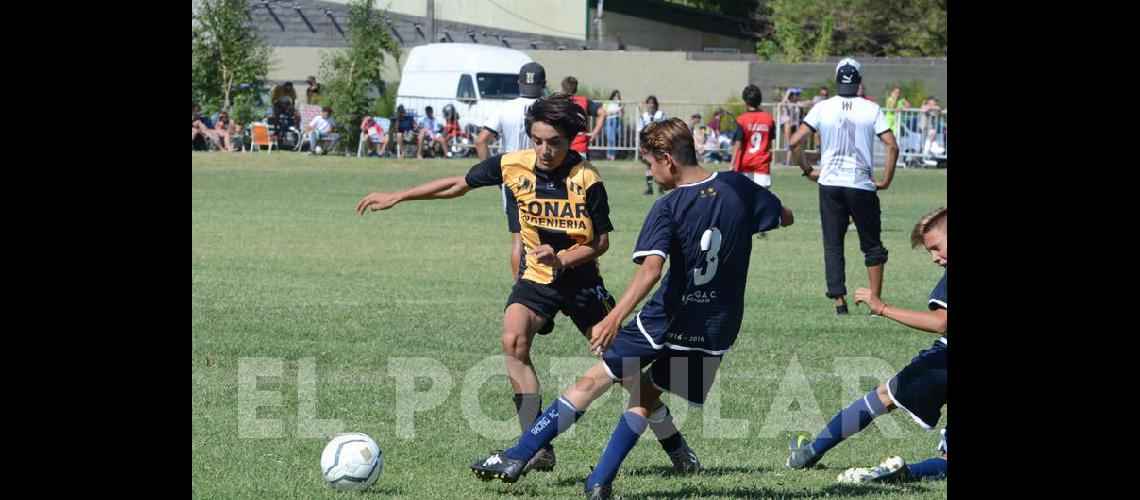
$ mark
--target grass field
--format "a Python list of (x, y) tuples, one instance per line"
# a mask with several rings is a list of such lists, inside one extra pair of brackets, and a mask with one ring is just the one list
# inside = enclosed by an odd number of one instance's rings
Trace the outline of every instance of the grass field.
[[(558, 465), (553, 473), (533, 473), (514, 485), (478, 481), (467, 468), (470, 462), (511, 444), (518, 429), (500, 352), (501, 313), (512, 283), (508, 268), (509, 239), (497, 189), (484, 187), (455, 200), (404, 203), (389, 211), (357, 216), (353, 208), (369, 192), (404, 188), (444, 175), (462, 175), (475, 161), (362, 159), (272, 152), (255, 154), (192, 153), (192, 493), (195, 498), (309, 498), (342, 496), (322, 482), (318, 457), (327, 439), (311, 429), (312, 419), (339, 419), (332, 431), (367, 433), (379, 442), (387, 462), (379, 482), (363, 494), (407, 497), (578, 496), (622, 409), (625, 393), (618, 387), (590, 409), (571, 434), (555, 440)], [(742, 330), (733, 351), (726, 356), (713, 392), (720, 400), (699, 411), (668, 395), (666, 399), (707, 471), (698, 477), (676, 477), (650, 432), (630, 454), (615, 482), (615, 494), (628, 497), (946, 497), (945, 482), (851, 487), (836, 484), (836, 475), (847, 467), (871, 465), (893, 453), (915, 462), (935, 455), (938, 433), (924, 431), (901, 411), (893, 413), (830, 452), (816, 469), (798, 472), (784, 467), (786, 436), (795, 431), (815, 432), (837, 411), (902, 367), (935, 338), (857, 309), (838, 319), (826, 297), (816, 185), (799, 176), (796, 169), (775, 171), (773, 192), (795, 211), (796, 225), (775, 231), (754, 244)], [(884, 242), (891, 253), (885, 276), (885, 300), (900, 307), (924, 308), (928, 293), (943, 273), (925, 251), (909, 249), (909, 230), (921, 215), (946, 202), (946, 171), (899, 170), (889, 191), (881, 192)], [(620, 297), (636, 267), (629, 259), (642, 220), (656, 196), (644, 196), (643, 166), (633, 162), (596, 162), (608, 189), (614, 226), (609, 252), (600, 259), (608, 290)], [(568, 319), (560, 316), (553, 334), (537, 339), (533, 350), (546, 406), (591, 360), (585, 342)], [(414, 438), (399, 404), (412, 391), (445, 390), (446, 398), (433, 409), (414, 414)], [(848, 293), (867, 282), (854, 230), (847, 237)], [(402, 375), (443, 371), (447, 380), (409, 382)], [(278, 376), (250, 377), (280, 361)], [(280, 427), (254, 430), (253, 416)], [(473, 411), (494, 422), (471, 420)]]

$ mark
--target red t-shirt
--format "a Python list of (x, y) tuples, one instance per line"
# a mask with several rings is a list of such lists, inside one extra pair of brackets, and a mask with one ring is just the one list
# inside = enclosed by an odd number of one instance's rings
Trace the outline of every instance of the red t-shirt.
[[(589, 136), (585, 133), (579, 133), (573, 140), (570, 148), (586, 157), (589, 150)], [(589, 117), (587, 96), (572, 96), (575, 103), (582, 109), (584, 114)], [(587, 117), (587, 119), (587, 125), (589, 122)]]
[(737, 164), (733, 165), (733, 170), (742, 173), (751, 173), (770, 174), (771, 150), (771, 135), (776, 129), (772, 115), (762, 111), (750, 111), (737, 116), (737, 131), (733, 140), (741, 140), (741, 153), (738, 158)]

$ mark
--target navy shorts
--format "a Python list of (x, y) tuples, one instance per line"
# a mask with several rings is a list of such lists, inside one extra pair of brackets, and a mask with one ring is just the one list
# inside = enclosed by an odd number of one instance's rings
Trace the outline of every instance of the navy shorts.
[(546, 285), (523, 279), (517, 281), (507, 302), (507, 307), (516, 303), (521, 304), (548, 320), (539, 333), (548, 333), (552, 330), (554, 317), (559, 312), (569, 316), (583, 335), (589, 336), (591, 327), (605, 317), (615, 304), (615, 300), (605, 288), (600, 276), (595, 279), (561, 279), (552, 284)]
[(947, 402), (947, 346), (938, 339), (931, 348), (923, 350), (905, 367), (888, 382), (888, 392), (895, 405), (908, 412), (917, 423), (927, 430), (933, 429), (940, 419), (941, 409)]
[(675, 350), (666, 346), (656, 349), (638, 327), (634, 319), (619, 331), (613, 344), (606, 350), (603, 359), (607, 372), (615, 381), (641, 372), (646, 366), (650, 366), (649, 371), (650, 380), (657, 389), (680, 396), (694, 406), (702, 406), (713, 383), (721, 362), (722, 356), (709, 354), (699, 351)]

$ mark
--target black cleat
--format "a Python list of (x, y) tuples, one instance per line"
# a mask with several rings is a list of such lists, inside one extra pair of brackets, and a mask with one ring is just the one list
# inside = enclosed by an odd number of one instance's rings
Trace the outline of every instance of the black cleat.
[(607, 500), (612, 498), (612, 485), (599, 485), (601, 484), (585, 488), (585, 494), (587, 499), (596, 500)]
[(527, 463), (523, 469), (522, 474), (526, 474), (533, 470), (548, 472), (553, 470), (556, 464), (556, 460), (552, 444), (545, 447), (540, 449)]
[(666, 452), (672, 462), (675, 470), (680, 475), (689, 475), (699, 473), (701, 466), (699, 460), (682, 436), (680, 446), (675, 450), (671, 452)]
[(849, 311), (848, 310), (848, 306), (845, 304), (838, 306), (835, 307), (836, 315), (847, 315)]
[(513, 460), (506, 457), (502, 451), (497, 451), (485, 459), (477, 461), (471, 465), (472, 472), (483, 481), (487, 481), (493, 479), (499, 479), (505, 483), (513, 483), (517, 482), (526, 463), (521, 460)]

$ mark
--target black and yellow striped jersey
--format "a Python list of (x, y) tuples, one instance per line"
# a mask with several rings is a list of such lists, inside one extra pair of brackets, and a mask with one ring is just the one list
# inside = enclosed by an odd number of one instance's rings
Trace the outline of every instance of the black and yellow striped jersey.
[[(562, 165), (549, 173), (536, 168), (536, 150), (528, 149), (493, 156), (471, 168), (465, 179), (471, 188), (503, 184), (507, 187), (506, 194), (508, 206), (517, 206), (517, 213), (524, 249), (528, 251), (543, 244), (550, 244), (558, 253), (591, 242), (600, 234), (612, 231), (607, 196), (598, 171), (574, 151), (569, 151)], [(519, 273), (522, 278), (541, 284), (549, 284), (567, 274), (598, 275), (599, 271), (595, 261), (556, 272), (549, 266), (539, 263), (528, 254), (520, 263)]]

